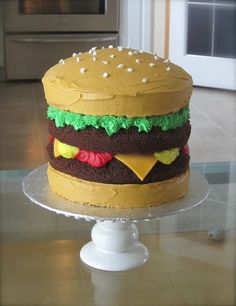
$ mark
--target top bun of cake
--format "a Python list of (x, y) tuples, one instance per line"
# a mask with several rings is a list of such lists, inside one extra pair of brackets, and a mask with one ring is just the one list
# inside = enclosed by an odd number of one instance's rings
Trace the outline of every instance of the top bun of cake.
[(153, 54), (122, 47), (115, 48), (111, 47), (99, 49), (95, 47), (88, 52), (78, 54), (74, 53), (72, 57), (62, 60), (57, 64), (48, 70), (42, 80), (47, 101), (48, 104), (59, 109), (81, 114), (101, 116), (108, 115), (132, 117), (138, 117), (160, 115), (171, 113), (179, 110), (188, 105), (192, 90), (192, 77), (180, 67), (172, 63)]

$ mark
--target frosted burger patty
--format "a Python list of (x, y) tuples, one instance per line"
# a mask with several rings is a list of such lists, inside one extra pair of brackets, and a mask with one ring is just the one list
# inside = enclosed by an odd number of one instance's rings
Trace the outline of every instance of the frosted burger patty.
[(129, 167), (128, 167), (118, 159), (114, 158), (102, 167), (91, 167), (88, 163), (79, 161), (78, 159), (69, 159), (61, 157), (55, 158), (53, 152), (53, 148), (52, 144), (48, 144), (49, 161), (52, 167), (59, 171), (81, 179), (102, 183), (121, 184), (142, 184), (155, 182), (160, 181), (174, 177), (188, 170), (189, 159), (189, 155), (180, 152), (180, 154), (171, 165), (172, 166), (158, 162), (153, 167), (148, 173), (142, 181)]

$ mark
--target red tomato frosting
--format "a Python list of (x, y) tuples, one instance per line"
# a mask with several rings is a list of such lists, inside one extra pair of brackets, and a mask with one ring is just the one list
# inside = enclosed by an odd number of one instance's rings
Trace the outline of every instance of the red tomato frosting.
[(101, 153), (92, 151), (80, 150), (76, 156), (74, 157), (77, 159), (81, 161), (82, 162), (88, 163), (90, 165), (98, 168), (103, 166), (113, 158), (113, 157), (114, 156), (109, 153)]
[(181, 148), (181, 149), (184, 154), (189, 155), (190, 153), (189, 145), (187, 144), (185, 145)]

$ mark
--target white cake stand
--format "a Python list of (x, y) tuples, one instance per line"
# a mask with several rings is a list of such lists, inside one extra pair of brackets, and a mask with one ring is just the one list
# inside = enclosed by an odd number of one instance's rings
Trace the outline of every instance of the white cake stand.
[(145, 208), (125, 209), (102, 208), (74, 203), (59, 197), (51, 191), (48, 183), (47, 172), (47, 165), (45, 164), (32, 171), (23, 180), (23, 190), (26, 196), (34, 203), (46, 209), (68, 217), (73, 217), (78, 220), (83, 219), (88, 221), (95, 220), (97, 223), (93, 226), (91, 234), (92, 240), (83, 247), (80, 252), (80, 257), (83, 262), (89, 266), (95, 268), (108, 271), (122, 271), (131, 269), (141, 265), (146, 262), (149, 256), (147, 248), (138, 241), (138, 231), (134, 222), (140, 220), (150, 220), (152, 217), (157, 219), (179, 213), (195, 207), (204, 201), (208, 195), (209, 191), (209, 185), (206, 179), (202, 175), (197, 172), (191, 171), (190, 184), (190, 189), (184, 198), (168, 203)]

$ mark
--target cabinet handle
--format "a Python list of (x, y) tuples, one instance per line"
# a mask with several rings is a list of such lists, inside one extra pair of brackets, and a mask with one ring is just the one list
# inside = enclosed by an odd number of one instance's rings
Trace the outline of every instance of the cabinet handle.
[(113, 41), (117, 39), (117, 37), (115, 36), (109, 36), (111, 37), (107, 37), (99, 38), (101, 37), (93, 38), (70, 38), (66, 39), (60, 38), (20, 38), (13, 37), (15, 38), (8, 38), (8, 41), (22, 43), (31, 43), (35, 42), (40, 43), (61, 43), (80, 42), (104, 42)]

